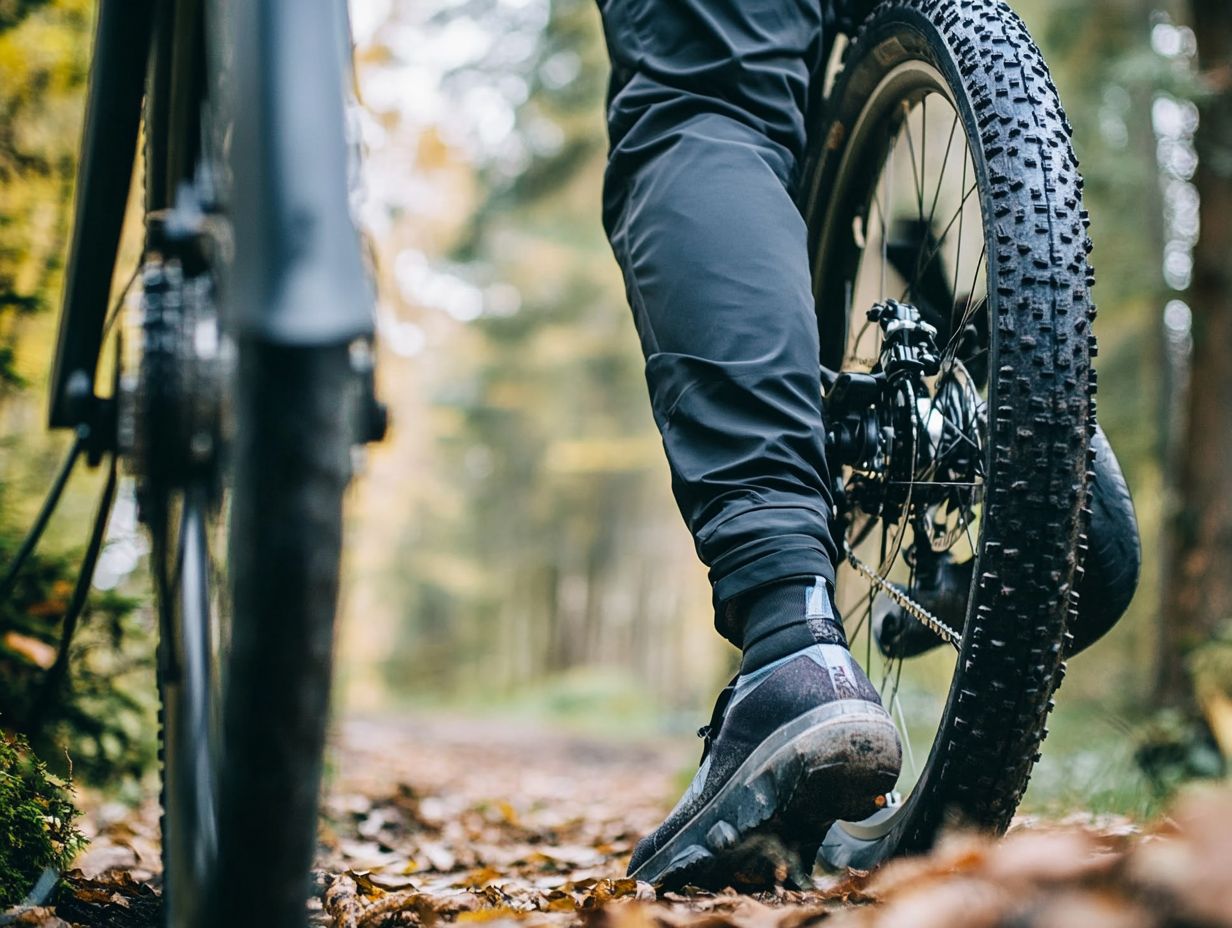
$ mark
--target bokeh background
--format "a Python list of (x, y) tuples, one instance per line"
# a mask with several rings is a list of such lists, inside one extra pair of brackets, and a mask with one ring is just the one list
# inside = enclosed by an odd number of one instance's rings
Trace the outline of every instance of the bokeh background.
[[(357, 67), (353, 130), (367, 157), (356, 209), (372, 246), (379, 287), (380, 380), (395, 423), (387, 443), (370, 451), (352, 498), (337, 698), (340, 713), (449, 712), (531, 716), (612, 735), (689, 732), (702, 720), (736, 656), (712, 631), (709, 590), (672, 500), (621, 280), (599, 224), (599, 198), (606, 144), (603, 116), (607, 65), (594, 0), (351, 0)], [(1026, 806), (1046, 813), (1078, 808), (1148, 815), (1178, 782), (1224, 771), (1217, 742), (1231, 662), (1218, 596), (1176, 618), (1187, 581), (1177, 567), (1184, 531), (1182, 461), (1202, 448), (1187, 428), (1194, 319), (1194, 250), (1199, 240), (1199, 116), (1216, 95), (1199, 81), (1193, 0), (1019, 0), (1014, 4), (1045, 51), (1070, 116), (1086, 180), (1098, 279), (1100, 415), (1134, 490), (1145, 550), (1143, 582), (1129, 615), (1103, 643), (1073, 661)], [(89, 0), (0, 0), (0, 563), (12, 552), (65, 444), (42, 430), (44, 398), (69, 216), (93, 9)], [(114, 518), (79, 650), (71, 700), (32, 734), (53, 762), (67, 747), (79, 776), (135, 795), (151, 760), (152, 630), (131, 494), (124, 494)], [(28, 687), (49, 662), (97, 487), (96, 474), (77, 479), (21, 602), (0, 604), (0, 726), (32, 728)], [(125, 245), (129, 267), (137, 261), (137, 239)], [(1208, 160), (1227, 172), (1232, 151)]]

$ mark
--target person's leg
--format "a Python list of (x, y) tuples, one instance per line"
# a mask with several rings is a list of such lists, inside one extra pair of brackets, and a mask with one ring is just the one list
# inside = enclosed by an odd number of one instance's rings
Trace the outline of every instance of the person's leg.
[(773, 881), (810, 840), (818, 844), (830, 820), (863, 817), (895, 782), (901, 760), (896, 732), (874, 689), (847, 650), (832, 594), (835, 547), (828, 528), (831, 511), (824, 449), (818, 343), (804, 224), (791, 196), (803, 156), (809, 79), (820, 66), (821, 0), (600, 0), (614, 73), (608, 114), (612, 144), (604, 198), (605, 224), (622, 268), (646, 358), (652, 404), (669, 459), (677, 501), (712, 577), (719, 630), (744, 651), (740, 676), (724, 692), (705, 732), (706, 750), (696, 779), (664, 824), (637, 844), (629, 872), (654, 883)]
[(602, 0), (601, 7), (614, 72), (608, 112), (611, 148), (604, 195), (604, 220), (626, 284), (647, 361), (646, 373), (654, 411), (670, 464), (678, 504), (712, 577), (720, 632), (740, 646), (741, 630), (722, 607), (747, 592), (787, 578), (822, 576), (832, 581), (836, 551), (829, 529), (831, 505), (824, 452), (817, 337), (804, 224), (792, 196), (805, 148), (805, 119), (810, 75), (818, 70), (822, 23), (821, 0)]

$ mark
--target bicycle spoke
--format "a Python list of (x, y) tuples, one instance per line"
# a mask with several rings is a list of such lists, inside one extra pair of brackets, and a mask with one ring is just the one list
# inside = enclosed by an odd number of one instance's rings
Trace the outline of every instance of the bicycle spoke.
[(923, 223), (924, 183), (926, 175), (927, 155), (927, 102), (929, 94), (925, 94), (920, 100), (921, 112), (921, 139), (920, 172), (920, 201), (919, 218)]
[(959, 120), (957, 110), (955, 112), (942, 162), (941, 172), (938, 179), (928, 217), (927, 227), (931, 228), (932, 222), (935, 217), (941, 191), (948, 166), (949, 157)]
[(871, 597), (867, 608), (862, 610), (858, 621), (849, 633), (849, 644), (857, 639), (867, 620), (871, 614)]
[(979, 303), (973, 301), (974, 293), (980, 270), (986, 262), (987, 248), (986, 242), (982, 248), (973, 274), (971, 287), (968, 292), (963, 314), (956, 326), (952, 327), (949, 339), (942, 353), (942, 363), (951, 358), (957, 350), (959, 343), (959, 339), (972, 317), (974, 309), (978, 307)]
[(892, 704), (892, 708), (896, 711), (901, 729), (903, 732), (902, 742), (911, 772), (914, 777), (918, 777), (919, 773), (917, 768), (904, 714), (896, 691)]
[[(865, 634), (866, 643), (865, 650), (865, 667), (871, 667), (872, 655), (872, 631), (871, 620)], [(875, 590), (870, 583), (868, 597), (868, 605), (865, 617), (870, 618), (873, 604), (875, 597)]]
[(985, 347), (964, 358), (959, 358), (955, 355), (949, 359), (950, 362), (948, 366), (944, 366), (944, 359), (943, 362), (943, 371), (947, 372), (953, 370), (955, 362), (961, 361), (965, 366), (970, 367), (972, 363), (986, 356), (989, 352), (989, 348)]
[(918, 207), (918, 218), (923, 222), (923, 188), (922, 169), (917, 165), (917, 161), (913, 137), (910, 123), (912, 118), (909, 111), (903, 123), (911, 162), (911, 168), (913, 184), (915, 188)]
[[(879, 218), (881, 230), (881, 266), (880, 293), (884, 295), (886, 288), (886, 274), (888, 267), (888, 244), (887, 219), (885, 209), (879, 204)], [(893, 185), (893, 171), (894, 157), (897, 146), (897, 137), (891, 143), (888, 160), (890, 169), (885, 172), (883, 182), (887, 186), (886, 199), (892, 209)]]
[[(965, 197), (959, 208), (959, 223), (956, 254), (955, 259), (953, 287), (951, 291), (951, 300), (957, 300), (957, 291), (961, 269), (963, 232), (965, 216)], [(967, 169), (968, 159), (964, 158), (963, 164), (962, 187), (966, 186)], [(950, 310), (950, 317), (953, 318), (954, 305)], [(954, 330), (951, 328), (951, 337)]]
[(960, 442), (964, 442), (972, 447), (975, 451), (982, 452), (983, 449), (965, 433), (965, 430), (961, 428), (935, 405), (932, 408), (932, 412), (937, 415), (956, 432), (957, 436), (954, 443), (947, 451), (952, 449)]
[(965, 535), (973, 556), (976, 552), (976, 544), (974, 539), (972, 538), (969, 513), (974, 509), (974, 491), (970, 498), (963, 517), (963, 527)]
[[(983, 483), (963, 481), (950, 482), (929, 480), (927, 484), (931, 487), (958, 489), (979, 489), (983, 487)], [(886, 481), (885, 486), (893, 488), (917, 485), (920, 481)]]
[(899, 697), (904, 661), (901, 657), (892, 662), (894, 666), (894, 678), (889, 700), (892, 711), (897, 707), (904, 749), (910, 753), (910, 737), (904, 714), (902, 712)]
[[(978, 188), (978, 181), (966, 189), (958, 208), (948, 222), (941, 235), (930, 251), (928, 257), (921, 266), (921, 270), (929, 265), (938, 254), (945, 243), (955, 222), (960, 222), (967, 202), (970, 197)], [(905, 300), (910, 292), (911, 284), (901, 292), (900, 300)], [(966, 180), (965, 161), (963, 184)]]

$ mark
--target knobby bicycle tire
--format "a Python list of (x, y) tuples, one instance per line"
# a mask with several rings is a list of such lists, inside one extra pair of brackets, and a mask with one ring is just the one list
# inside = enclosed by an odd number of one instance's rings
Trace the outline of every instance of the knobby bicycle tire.
[(895, 75), (918, 65), (941, 77), (969, 145), (987, 249), (988, 388), (985, 498), (965, 631), (936, 738), (914, 789), (879, 829), (836, 823), (822, 852), (831, 864), (868, 867), (894, 854), (925, 849), (944, 825), (956, 821), (996, 832), (1004, 831), (1021, 799), (1042, 741), (1054, 691), (1065, 673), (1062, 655), (1086, 520), (1094, 389), (1090, 248), (1080, 177), (1068, 123), (1044, 60), (1021, 20), (1006, 3), (980, 0), (888, 0), (871, 12), (845, 50), (802, 187), (802, 206), (810, 231), (824, 365), (837, 369), (848, 323), (842, 288), (852, 272), (841, 256), (861, 194), (843, 186), (862, 160), (877, 159), (875, 140), (858, 152), (861, 121), (876, 117), (868, 108)]
[[(350, 473), (357, 385), (347, 345), (294, 349), (253, 341), (239, 345), (230, 552), (234, 618), (224, 668), (223, 756), (219, 810), (219, 864), (210, 896), (211, 924), (302, 925), (317, 831), (317, 805), (329, 705), (335, 616), (342, 542), (342, 501)], [(249, 894), (234, 891), (259, 873), (260, 892)]]

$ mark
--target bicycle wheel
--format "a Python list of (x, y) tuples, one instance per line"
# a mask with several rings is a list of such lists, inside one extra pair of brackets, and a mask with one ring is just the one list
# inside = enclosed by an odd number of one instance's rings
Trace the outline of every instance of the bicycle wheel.
[[(152, 557), (160, 617), (159, 677), (162, 739), (164, 900), (169, 925), (303, 924), (308, 874), (315, 846), (317, 802), (330, 693), (333, 631), (342, 543), (342, 501), (348, 479), (360, 392), (350, 345), (292, 349), (243, 340), (235, 347), (236, 376), (215, 385), (236, 423), (233, 435), (218, 421), (219, 453), (173, 472), (146, 470), (142, 485), (143, 514), (153, 536)], [(145, 434), (158, 434), (168, 451), (198, 448), (204, 430), (173, 429), (175, 410), (181, 416), (206, 394), (188, 392), (183, 385), (194, 364), (186, 338), (172, 339), (174, 365), (157, 347), (155, 301), (147, 297), (143, 367)], [(186, 312), (179, 318), (198, 339), (207, 318)], [(260, 872), (262, 891), (250, 896), (232, 892)]]
[[(146, 193), (147, 223), (140, 373), (130, 391), (129, 442), (151, 544), (160, 620), (159, 672), (163, 791), (164, 909), (168, 925), (304, 925), (331, 683), (333, 629), (340, 574), (343, 502), (370, 374), (351, 340), (290, 348), (234, 331), (235, 306), (221, 298), (214, 279), (227, 276), (233, 229), (227, 207), (226, 116), (214, 102), (222, 76), (209, 70), (203, 6), (185, 1), (161, 7), (146, 110)], [(258, 873), (260, 891), (241, 892)]]
[[(230, 545), (235, 615), (227, 657), (219, 831), (220, 862), (212, 895), (213, 924), (303, 925), (308, 891), (307, 877), (316, 845), (317, 804), (330, 695), (334, 623), (342, 539), (342, 499), (349, 476), (358, 386), (347, 345), (324, 348), (287, 348), (252, 342), (239, 344)], [(233, 890), (259, 872), (262, 891), (249, 897)]]
[[(1062, 650), (1085, 519), (1089, 432), (1093, 411), (1091, 268), (1081, 185), (1066, 119), (1044, 63), (1021, 20), (1002, 2), (986, 0), (887, 0), (871, 13), (847, 48), (804, 184), (803, 208), (809, 227), (825, 380), (844, 382), (828, 396), (839, 527), (847, 559), (836, 584), (852, 645), (900, 727), (905, 763), (897, 793), (868, 821), (835, 823), (825, 838), (820, 858), (829, 865), (869, 867), (891, 855), (926, 848), (941, 825), (955, 820), (997, 832), (1006, 828), (1022, 796), (1042, 738), (1053, 692), (1063, 676)], [(893, 601), (953, 646), (885, 657), (874, 629), (879, 607)], [(942, 572), (965, 603), (963, 628), (932, 627), (918, 600)], [(853, 414), (838, 400), (860, 382), (877, 387), (877, 399)], [(904, 350), (926, 363), (894, 379)], [(865, 382), (837, 377), (839, 370), (866, 374)]]

